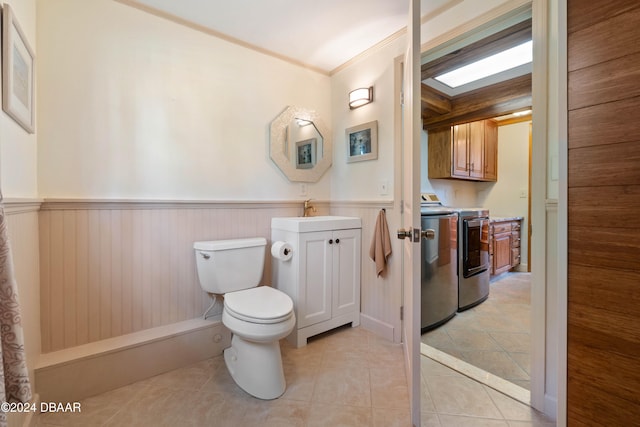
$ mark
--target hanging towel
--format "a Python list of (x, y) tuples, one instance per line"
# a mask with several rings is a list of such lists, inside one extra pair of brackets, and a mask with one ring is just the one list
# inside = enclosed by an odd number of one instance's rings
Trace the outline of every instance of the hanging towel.
[(388, 258), (392, 252), (391, 244), (385, 211), (384, 209), (379, 212), (377, 217), (373, 237), (371, 243), (369, 254), (371, 259), (376, 263), (376, 272), (378, 277), (384, 275)]
[[(0, 361), (0, 402), (28, 402), (31, 397), (31, 391), (25, 357), (21, 319), (16, 283), (13, 271), (13, 266), (5, 216), (2, 205), (0, 203)], [(6, 426), (7, 421), (6, 415), (3, 411), (0, 415), (0, 426)]]

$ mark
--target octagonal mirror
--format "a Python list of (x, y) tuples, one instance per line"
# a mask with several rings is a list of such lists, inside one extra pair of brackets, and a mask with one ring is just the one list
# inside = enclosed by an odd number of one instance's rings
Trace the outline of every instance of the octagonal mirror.
[(270, 123), (270, 156), (272, 160), (291, 182), (317, 182), (332, 164), (332, 149), (331, 136), (318, 114), (314, 111), (299, 107), (289, 106)]

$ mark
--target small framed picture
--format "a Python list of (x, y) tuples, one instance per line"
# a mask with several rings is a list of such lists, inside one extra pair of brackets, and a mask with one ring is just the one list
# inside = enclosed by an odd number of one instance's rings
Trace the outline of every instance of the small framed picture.
[(35, 56), (9, 5), (5, 3), (2, 7), (2, 68), (3, 92), (2, 109), (29, 133), (34, 133), (34, 66)]
[(372, 121), (361, 125), (349, 128), (346, 131), (347, 163), (377, 159), (378, 153), (377, 128), (377, 121)]
[(296, 142), (296, 149), (295, 154), (296, 160), (295, 164), (297, 169), (310, 169), (315, 165), (316, 161), (316, 138), (312, 138), (305, 140)]

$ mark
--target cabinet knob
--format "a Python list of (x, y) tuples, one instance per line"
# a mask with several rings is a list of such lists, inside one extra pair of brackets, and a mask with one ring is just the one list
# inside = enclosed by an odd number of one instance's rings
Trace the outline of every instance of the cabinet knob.
[(333, 244), (333, 239), (331, 239), (327, 242), (330, 244)]
[(340, 240), (338, 239), (336, 239), (335, 242), (337, 244), (339, 244)]

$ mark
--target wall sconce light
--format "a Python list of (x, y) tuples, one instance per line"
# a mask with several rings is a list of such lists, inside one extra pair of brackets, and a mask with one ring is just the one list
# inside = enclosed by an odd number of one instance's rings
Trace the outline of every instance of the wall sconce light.
[(366, 88), (359, 88), (354, 90), (349, 93), (349, 105), (350, 109), (354, 109), (370, 103), (373, 101), (373, 87)]

